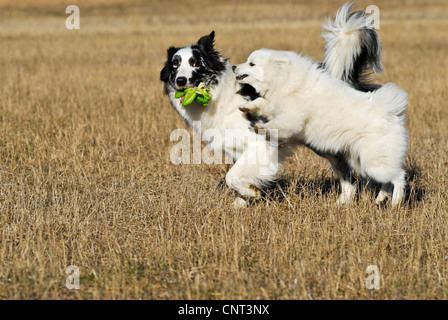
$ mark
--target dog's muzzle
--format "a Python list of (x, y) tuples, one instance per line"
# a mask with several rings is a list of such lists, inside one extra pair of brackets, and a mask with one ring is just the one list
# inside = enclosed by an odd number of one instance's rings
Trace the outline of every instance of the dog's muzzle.
[(236, 80), (240, 81), (249, 76), (247, 74), (243, 74), (241, 75), (236, 76)]

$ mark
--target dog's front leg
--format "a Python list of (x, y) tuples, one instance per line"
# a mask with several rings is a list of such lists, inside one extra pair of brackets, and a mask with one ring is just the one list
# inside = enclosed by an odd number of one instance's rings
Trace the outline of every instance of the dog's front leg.
[[(264, 135), (265, 133), (269, 138), (273, 133), (275, 129), (279, 141), (285, 141), (300, 135), (303, 129), (303, 126), (299, 120), (295, 122), (283, 116), (278, 116), (267, 122), (263, 124), (259, 123), (254, 126), (254, 130), (256, 133)], [(293, 122), (293, 124), (290, 123)]]
[(257, 199), (261, 197), (261, 190), (263, 186), (275, 180), (280, 169), (280, 162), (278, 150), (276, 145), (272, 146), (264, 139), (258, 139), (246, 145), (246, 148), (239, 159), (235, 163), (231, 169), (226, 173), (226, 182), (229, 187), (237, 191), (239, 196), (234, 204), (240, 207), (246, 205), (240, 198), (244, 199)]
[(229, 187), (237, 191), (239, 195), (245, 198), (259, 198), (261, 194), (258, 183), (257, 179), (253, 179), (253, 174), (250, 174), (250, 170), (255, 171), (257, 170), (253, 167), (257, 165), (251, 165), (244, 162), (246, 157), (242, 156), (226, 174), (226, 182)]
[(244, 104), (239, 107), (239, 110), (242, 112), (259, 112), (263, 110), (267, 105), (267, 100), (261, 97), (258, 98), (245, 104)]

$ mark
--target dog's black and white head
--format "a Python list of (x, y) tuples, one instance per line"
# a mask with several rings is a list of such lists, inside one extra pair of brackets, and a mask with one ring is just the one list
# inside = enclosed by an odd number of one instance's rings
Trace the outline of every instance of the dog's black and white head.
[(167, 52), (167, 60), (164, 67), (161, 72), (159, 79), (165, 83), (165, 94), (173, 90), (180, 90), (191, 87), (198, 86), (202, 81), (208, 87), (218, 84), (221, 73), (226, 69), (227, 59), (221, 57), (214, 47), (214, 38), (215, 34), (213, 30), (209, 35), (204, 36), (199, 39), (197, 43), (189, 46), (179, 48), (175, 47), (170, 47)]

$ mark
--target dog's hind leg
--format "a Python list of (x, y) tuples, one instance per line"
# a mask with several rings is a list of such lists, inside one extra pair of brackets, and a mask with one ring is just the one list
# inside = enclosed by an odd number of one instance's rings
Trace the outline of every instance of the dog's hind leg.
[(379, 204), (385, 200), (388, 195), (390, 195), (392, 187), (393, 186), (389, 183), (384, 183), (381, 185), (381, 189), (377, 197), (375, 202), (378, 204)]
[[(398, 177), (394, 179), (389, 183), (383, 183), (380, 191), (376, 199), (376, 203), (378, 204), (384, 201), (386, 197), (392, 194), (392, 206), (396, 206), (396, 205), (400, 204), (403, 199), (405, 192), (406, 181), (404, 177), (406, 172), (402, 171)], [(391, 190), (393, 186), (393, 191)]]
[(400, 204), (404, 198), (406, 182), (405, 179), (405, 172), (403, 171), (401, 175), (397, 178), (392, 181), (393, 186), (394, 186), (392, 198), (392, 206), (396, 206)]
[(344, 155), (339, 153), (340, 154), (333, 155), (329, 154), (325, 154), (325, 156), (330, 162), (333, 169), (341, 184), (341, 193), (337, 201), (338, 206), (340, 204), (350, 203), (353, 199), (356, 194), (356, 186), (351, 183), (351, 169), (349, 165), (345, 159)]

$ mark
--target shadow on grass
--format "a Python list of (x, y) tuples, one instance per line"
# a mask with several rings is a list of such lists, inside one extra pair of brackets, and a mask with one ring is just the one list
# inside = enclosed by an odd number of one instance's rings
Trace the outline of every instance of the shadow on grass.
[[(313, 196), (318, 197), (326, 196), (335, 192), (339, 195), (341, 191), (339, 182), (335, 177), (331, 178), (326, 176), (322, 176), (315, 179), (308, 180), (304, 178), (297, 179), (289, 178), (281, 178), (267, 186), (262, 191), (262, 196), (260, 200), (254, 201), (249, 198), (249, 203), (254, 203), (268, 200), (282, 202), (286, 199), (291, 190), (302, 199)], [(424, 200), (427, 192), (420, 183), (421, 179), (421, 171), (417, 165), (412, 163), (406, 171), (406, 185), (404, 201), (405, 205), (412, 208), (418, 203)], [(357, 184), (358, 190), (355, 201), (359, 201), (360, 196), (365, 193), (372, 193), (374, 200), (379, 193), (381, 184), (371, 181), (364, 181), (356, 177), (352, 182)], [(225, 177), (224, 176), (219, 182), (219, 189), (227, 189)], [(385, 208), (390, 201), (385, 200), (382, 204)]]
[(407, 169), (406, 176), (406, 180), (407, 184), (406, 186), (405, 203), (411, 207), (424, 200), (426, 195), (427, 191), (421, 184), (421, 176), (422, 176), (420, 168), (414, 163), (411, 163), (410, 167)]

